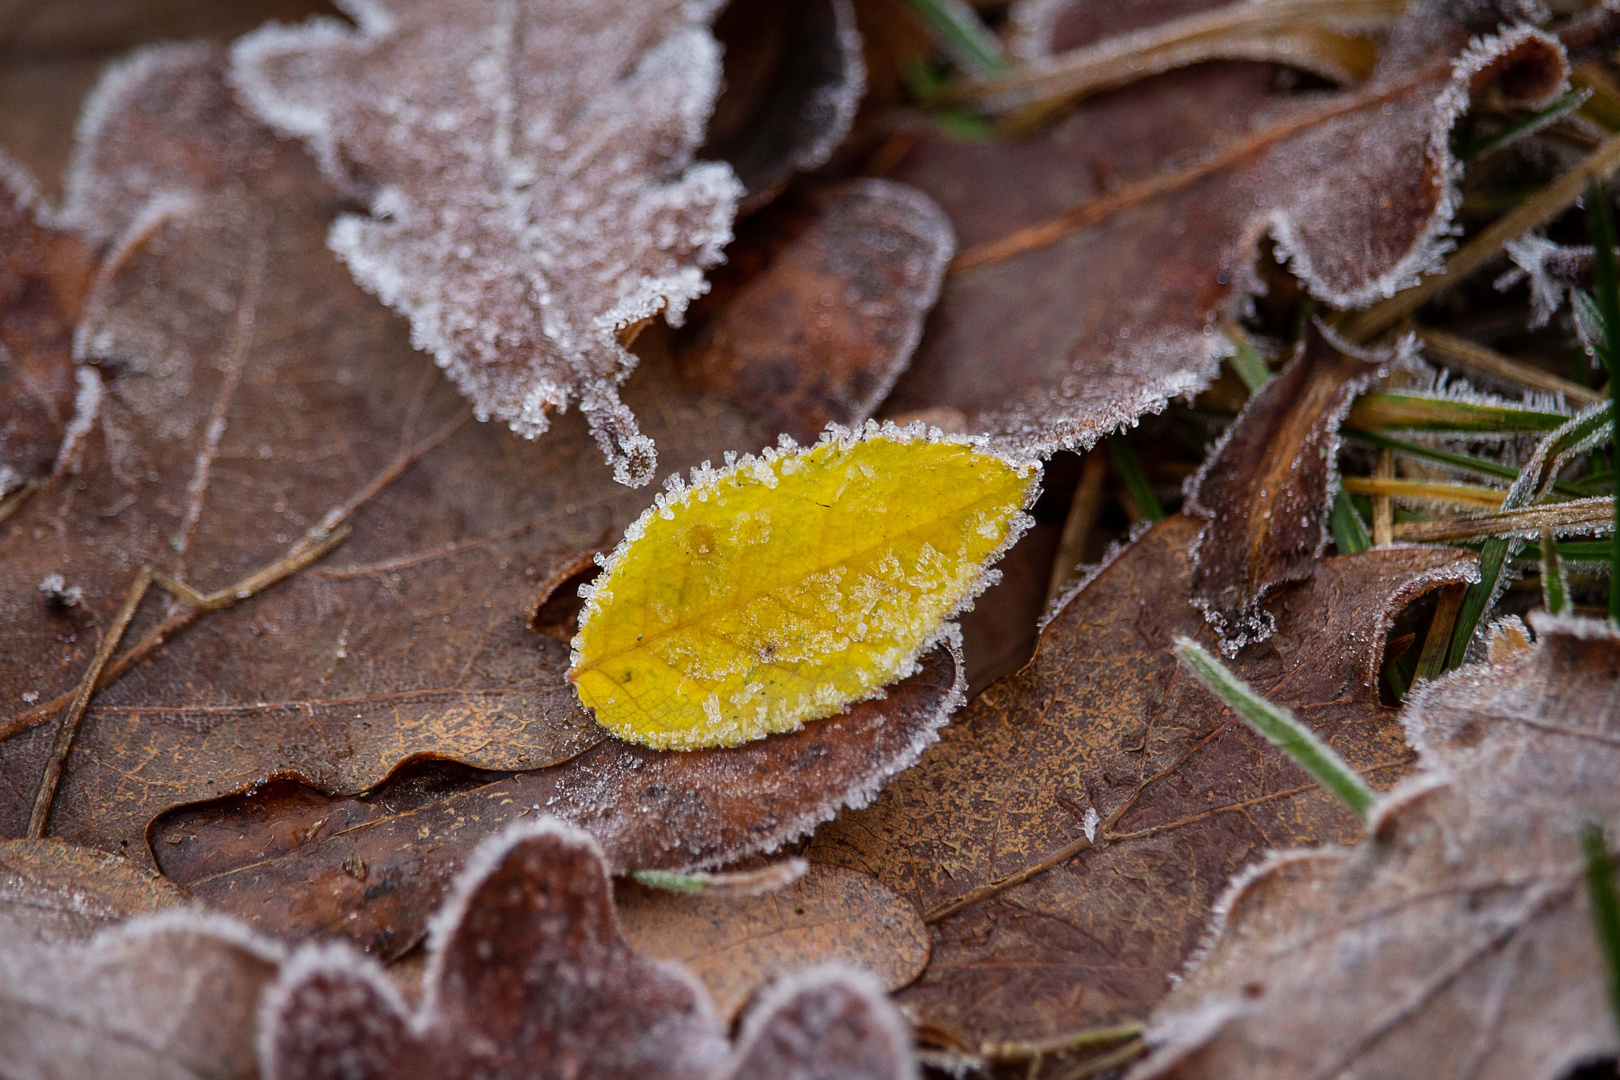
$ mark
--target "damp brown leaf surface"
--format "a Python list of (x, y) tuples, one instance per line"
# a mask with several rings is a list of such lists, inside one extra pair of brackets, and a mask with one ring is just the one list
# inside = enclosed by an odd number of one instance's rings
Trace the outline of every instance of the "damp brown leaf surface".
[(1208, 953), (1160, 1008), (1147, 1034), (1156, 1051), (1133, 1078), (1241, 1076), (1263, 1079), (1335, 1075), (1548, 1079), (1617, 1051), (1603, 958), (1588, 905), (1579, 830), (1590, 821), (1615, 834), (1620, 815), (1613, 779), (1620, 747), (1615, 672), (1620, 669), (1620, 637), (1596, 620), (1536, 616), (1530, 621), (1538, 640), (1498, 662), (1464, 668), (1418, 693), (1404, 716), (1424, 769), (1380, 800), (1369, 821), (1370, 839), (1355, 849), (1280, 853), (1234, 883), (1223, 901)]
[(454, 874), (481, 840), (520, 818), (549, 813), (591, 831), (614, 870), (645, 868), (684, 870), (720, 866), (800, 837), (848, 805), (864, 805), (888, 779), (914, 763), (958, 704), (961, 678), (957, 658), (942, 648), (922, 658), (922, 672), (889, 689), (887, 699), (857, 703), (842, 715), (739, 747), (680, 753), (607, 740), (563, 764), (507, 777), (401, 778), (364, 797), (334, 799), (300, 786), (278, 785), (170, 814), (155, 826), (153, 849), (164, 872), (201, 901), (240, 916), (264, 931), (293, 938), (338, 934), (392, 959), (420, 941), (428, 914), (441, 900)]
[[(1187, 552), (1199, 523), (1177, 514), (1156, 526), (1100, 572), (1047, 624), (1031, 665), (987, 690), (944, 732), (943, 741), (866, 808), (819, 831), (808, 850), (813, 858), (869, 873), (929, 913), (935, 940), (929, 969), (899, 997), (921, 1022), (974, 1048), (984, 1039), (1035, 1038), (1137, 1018), (1161, 997), (1195, 946), (1223, 882), (1269, 847), (1354, 839), (1360, 828), (1354, 816), (1177, 669), (1169, 644), (1177, 633), (1211, 642), (1214, 634), (1188, 600), (1192, 570)], [(1278, 590), (1267, 604), (1278, 625), (1273, 638), (1238, 655), (1234, 670), (1297, 714), (1376, 786), (1402, 775), (1410, 758), (1394, 712), (1379, 704), (1375, 676), (1388, 623), (1405, 603), (1438, 584), (1471, 576), (1473, 556), (1441, 548), (1401, 548), (1323, 561), (1310, 581)]]
[(720, 87), (721, 53), (706, 23), (716, 3), (514, 4), (493, 18), (478, 2), (443, 0), (435, 3), (350, 3), (357, 30), (331, 20), (263, 28), (235, 46), (233, 76), (250, 108), (285, 132), (305, 139), (330, 178), (366, 203), (371, 216), (345, 214), (334, 223), (329, 242), (363, 286), (410, 319), (414, 343), (431, 353), (484, 418), (496, 418), (531, 439), (550, 427), (552, 413), (576, 402), (622, 483), (644, 485), (655, 476), (656, 451), (617, 389), (636, 362), (624, 343), (655, 315), (677, 324), (728, 240), (742, 188), (727, 164), (692, 162)]
[(1228, 656), (1250, 642), (1262, 640), (1275, 629), (1260, 601), (1280, 584), (1309, 578), (1328, 543), (1328, 519), (1337, 485), (1338, 430), (1356, 395), (1380, 373), (1382, 357), (1369, 356), (1340, 343), (1318, 325), (1312, 325), (1290, 363), (1258, 390), (1195, 476), (1188, 489), (1186, 510), (1207, 522), (1195, 542), (1192, 600), (1216, 629)]
[(182, 905), (187, 901), (184, 892), (171, 882), (116, 855), (55, 840), (18, 840), (0, 842), (0, 938), (9, 941), (35, 941), (42, 943), (87, 940), (97, 932), (140, 915)]
[(1271, 92), (1269, 70), (1261, 65), (1213, 64), (1164, 76), (1100, 98), (1045, 133), (1010, 144), (972, 143), (924, 133), (891, 175), (932, 195), (951, 218), (961, 247), (925, 340), (888, 404), (893, 410), (950, 409), (962, 414), (967, 429), (1044, 450), (1081, 446), (1210, 383), (1230, 345), (1216, 327), (1237, 317), (1259, 286), (1255, 271), (1262, 241), (1268, 237), (1310, 294), (1337, 307), (1362, 307), (1411, 283), (1443, 255), (1457, 196), (1448, 129), (1467, 107), (1470, 92), (1507, 73), (1513, 94), (1536, 103), (1551, 99), (1563, 86), (1565, 60), (1556, 41), (1520, 26), (1477, 40), (1463, 56), (1470, 37), (1518, 16), (1479, 4), (1467, 23), (1451, 20), (1440, 5), (1418, 5), (1390, 34), (1378, 69), (1365, 86), (1336, 95), (1292, 99)]
[(653, 1080), (742, 1080), (823, 1075), (897, 1080), (915, 1075), (908, 1031), (875, 982), (858, 974), (815, 969), (786, 978), (761, 1001), (745, 1024), (742, 1045), (734, 1054), (708, 995), (686, 968), (642, 956), (620, 931), (605, 861), (587, 833), (548, 819), (516, 826), (480, 849), (435, 921), (423, 981), (423, 1003), (413, 1017), (379, 966), (340, 946), (310, 946), (291, 957), (263, 1010), (263, 1074), (269, 1080), (332, 1075), (330, 1063), (342, 1060), (347, 1080), (480, 1075), (630, 1078)]
[(849, 870), (812, 864), (805, 876), (783, 888), (751, 896), (682, 894), (626, 882), (617, 889), (616, 904), (625, 935), (637, 950), (650, 956), (680, 961), (704, 982), (723, 1020), (735, 1016), (750, 999), (778, 977), (797, 969), (833, 962), (870, 972), (889, 989), (898, 989), (914, 980), (928, 961), (929, 937), (913, 905), (869, 877)]

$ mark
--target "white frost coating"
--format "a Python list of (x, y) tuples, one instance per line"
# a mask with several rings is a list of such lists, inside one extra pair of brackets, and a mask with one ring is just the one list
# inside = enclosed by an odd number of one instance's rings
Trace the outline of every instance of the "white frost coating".
[[(761, 995), (743, 1022), (732, 1067), (725, 1072), (726, 1080), (774, 1080), (758, 1073), (748, 1059), (757, 1046), (765, 1062), (788, 1055), (805, 1066), (802, 1074), (796, 1070), (791, 1080), (831, 1074), (821, 1071), (831, 1068), (855, 1068), (862, 1063), (831, 1060), (817, 1048), (816, 1037), (834, 1027), (851, 997), (859, 1002), (881, 1047), (869, 1047), (882, 1053), (883, 1080), (916, 1080), (920, 1074), (913, 1048), (912, 1027), (889, 999), (887, 988), (869, 972), (845, 965), (827, 964), (791, 972), (778, 979)], [(787, 1020), (798, 1009), (807, 1027), (788, 1026)], [(870, 1073), (853, 1073), (854, 1080), (868, 1080)]]
[(401, 993), (377, 961), (344, 942), (301, 945), (285, 962), (276, 981), (264, 994), (259, 1004), (255, 1040), (261, 1076), (278, 1078), (287, 1075), (278, 1053), (277, 1038), (281, 1027), (280, 1018), (290, 1005), (294, 996), (309, 980), (323, 977), (340, 979), (359, 984), (379, 998), (406, 1026), (410, 1026), (411, 1013)]
[(839, 84), (818, 86), (811, 98), (801, 106), (801, 119), (814, 118), (818, 138), (794, 148), (790, 158), (793, 168), (800, 172), (812, 171), (827, 163), (849, 134), (867, 87), (867, 72), (864, 60), (864, 46), (852, 4), (847, 0), (837, 0), (831, 5), (840, 55), (846, 67), (846, 77)]
[(379, 0), (348, 0), (340, 5), (361, 23), (359, 32), (320, 18), (296, 27), (270, 25), (240, 40), (233, 49), (232, 79), (240, 96), (263, 120), (306, 141), (327, 175), (370, 203), (371, 217), (345, 215), (334, 222), (328, 241), (361, 285), (410, 318), (413, 345), (430, 353), (473, 404), (480, 419), (498, 417), (526, 438), (546, 431), (551, 413), (578, 402), (619, 481), (638, 486), (653, 478), (657, 453), (617, 394), (636, 361), (620, 339), (657, 314), (678, 325), (688, 304), (707, 289), (702, 270), (720, 262), (742, 190), (727, 164), (692, 162), (720, 86), (719, 47), (705, 25), (717, 3), (557, 4), (512, 6), (497, 19), (472, 0), (411, 7)]
[(1072, 584), (1064, 591), (1050, 601), (1037, 623), (1037, 632), (1041, 633), (1054, 618), (1104, 571), (1148, 533), (1156, 523), (1145, 518), (1133, 524), (1125, 537), (1114, 541), (1107, 547), (1098, 562), (1081, 566)]
[(103, 387), (98, 370), (89, 365), (79, 364), (75, 371), (77, 384), (73, 415), (66, 427), (52, 471), (54, 477), (79, 468), (82, 442), (94, 427), (100, 415)]
[[(1559, 244), (1533, 233), (1504, 242), (1504, 249), (1517, 268), (1500, 276), (1493, 285), (1499, 290), (1506, 290), (1522, 280), (1527, 280), (1531, 296), (1533, 317), (1528, 325), (1532, 328), (1543, 327), (1579, 286), (1580, 277), (1590, 266), (1594, 248), (1588, 246), (1568, 246)], [(1586, 333), (1583, 340), (1593, 336)]]

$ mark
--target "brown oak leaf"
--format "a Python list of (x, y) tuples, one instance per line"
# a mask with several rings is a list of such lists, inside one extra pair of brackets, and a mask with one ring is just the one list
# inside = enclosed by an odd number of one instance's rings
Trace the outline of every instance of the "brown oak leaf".
[(1044, 135), (1009, 144), (972, 144), (925, 134), (891, 175), (935, 197), (954, 223), (962, 246), (918, 354), (886, 406), (895, 411), (948, 408), (962, 414), (967, 429), (1042, 451), (1084, 445), (1210, 383), (1231, 346), (1217, 326), (1236, 317), (1262, 287), (1256, 269), (1261, 240), (1269, 238), (1311, 294), (1337, 307), (1359, 307), (1395, 292), (1437, 265), (1448, 246), (1459, 168), (1448, 146), (1449, 130), (1475, 90), (1499, 81), (1512, 99), (1534, 106), (1551, 100), (1565, 86), (1566, 59), (1557, 40), (1522, 24), (1469, 42), (1468, 31), (1490, 30), (1505, 13), (1494, 5), (1454, 4), (1466, 20), (1444, 5), (1416, 5), (1389, 36), (1377, 70), (1365, 86), (1328, 97), (1289, 99), (1269, 90), (1270, 71), (1261, 65), (1208, 65), (1163, 76), (1095, 100)]
[(810, 864), (807, 874), (787, 886), (752, 896), (689, 894), (655, 889), (629, 882), (619, 885), (615, 899), (624, 934), (638, 951), (651, 956), (681, 961), (704, 982), (722, 1019), (730, 1020), (765, 985), (793, 970), (828, 963), (857, 967), (874, 975), (890, 991), (914, 981), (928, 961), (929, 936), (913, 906), (870, 877), (841, 868)]
[(915, 1074), (906, 1028), (875, 984), (854, 976), (809, 972), (784, 981), (751, 1015), (734, 1062), (713, 1004), (686, 969), (639, 955), (624, 938), (614, 913), (612, 887), (601, 852), (589, 835), (552, 819), (517, 825), (481, 847), (433, 924), (420, 1007), (413, 1017), (379, 966), (339, 946), (309, 946), (292, 957), (266, 1003), (262, 1039), (264, 1080), (459, 1076), (636, 1078), (640, 1080), (745, 1080), (814, 1075), (898, 1080)]
[(761, 414), (768, 425), (808, 444), (831, 422), (855, 427), (870, 417), (910, 360), (937, 295), (954, 245), (950, 225), (930, 199), (907, 186), (884, 180), (858, 180), (821, 188), (801, 200), (781, 201), (740, 225), (738, 237), (729, 250), (730, 264), (715, 275), (715, 294), (693, 308), (694, 331), (678, 348), (678, 363), (688, 384), (721, 395)]
[(72, 336), (89, 288), (93, 264), (88, 246), (72, 232), (55, 227), (31, 180), (4, 155), (0, 155), (0, 403), (0, 520), (20, 504), (22, 488), (36, 484), (55, 469), (71, 467), (76, 446), (62, 444), (70, 428), (79, 438), (92, 420), (99, 383), (91, 381), (91, 373), (76, 373), (72, 353)]
[(481, 840), (531, 813), (554, 814), (593, 833), (614, 870), (645, 868), (686, 870), (720, 866), (799, 838), (847, 806), (864, 806), (890, 778), (916, 761), (960, 702), (962, 667), (954, 653), (940, 648), (922, 659), (923, 671), (892, 688), (884, 700), (857, 703), (839, 716), (735, 748), (686, 753), (658, 751), (611, 739), (558, 766), (504, 777), (479, 774), (449, 784), (402, 779), (361, 797), (332, 798), (296, 785), (271, 786), (170, 814), (155, 825), (153, 850), (164, 873), (199, 899), (280, 936), (342, 935), (387, 958), (398, 957), (422, 939), (427, 914), (441, 901), (454, 874)]
[(862, 39), (850, 0), (793, 0), (789, 4), (728, 3), (714, 23), (714, 33), (724, 49), (724, 89), (715, 107), (699, 157), (716, 158), (729, 163), (747, 192), (739, 209), (745, 214), (764, 206), (797, 174), (810, 172), (826, 164), (850, 132), (867, 82)]
[(1147, 1036), (1155, 1051), (1132, 1078), (1245, 1077), (1255, 1080), (1352, 1074), (1372, 1080), (1400, 1077), (1552, 1079), (1619, 1049), (1607, 991), (1604, 963), (1588, 905), (1579, 831), (1585, 821), (1620, 828), (1620, 805), (1614, 782), (1620, 747), (1620, 635), (1597, 620), (1535, 615), (1535, 643), (1493, 663), (1466, 667), (1420, 689), (1403, 714), (1423, 770), (1381, 798), (1368, 819), (1368, 840), (1355, 848), (1280, 852), (1234, 880), (1222, 899), (1208, 950), (1156, 1012)]
[[(49, 480), (0, 530), (0, 616), (10, 635), (0, 655), (0, 774), (7, 778), (0, 828), (20, 836), (68, 696), (141, 565), (220, 592), (207, 606), (150, 593), (105, 676), (65, 764), (48, 832), (148, 863), (147, 827), (160, 812), (288, 776), (337, 795), (368, 790), (414, 758), (447, 758), (490, 769), (539, 768), (574, 759), (603, 738), (566, 685), (567, 645), (527, 628), (541, 582), (617, 537), (645, 500), (609, 479), (582, 424), (568, 417), (546, 441), (528, 442), (492, 425), (467, 425), (465, 406), (407, 341), (401, 323), (363, 293), (324, 249), (326, 226), (339, 201), (296, 144), (279, 140), (232, 102), (216, 50), (188, 46), (147, 52), (113, 70), (93, 101), (62, 217), (104, 251), (103, 279), (78, 330), (102, 395), (98, 422), (84, 437), (82, 475)], [(569, 770), (513, 780), (519, 802), (439, 820), (455, 838), (436, 852), (413, 841), (356, 856), (427, 898), (400, 936), (411, 941), (454, 866), (486, 832), (564, 788), (571, 817), (614, 834), (627, 865), (736, 858), (798, 836), (911, 761), (954, 706), (955, 662), (942, 654), (925, 677), (878, 705), (741, 758), (698, 755), (682, 763), (600, 747)], [(651, 360), (629, 400), (641, 402), (668, 455), (683, 465), (766, 444), (775, 435), (723, 400), (682, 390), (673, 372)], [(336, 909), (402, 900), (343, 871), (344, 853), (317, 870), (356, 887), (333, 900)], [(78, 607), (54, 609), (37, 586), (53, 573), (83, 597)], [(731, 799), (717, 782), (742, 761), (759, 781)], [(680, 781), (654, 792), (634, 781), (672, 768)], [(302, 881), (282, 898), (320, 906)], [(338, 800), (376, 814), (383, 803)]]
[(7, 1076), (23, 1080), (56, 1080), (114, 1076), (124, 1080), (173, 1080), (178, 1077), (210, 1077), (222, 1080), (250, 1080), (257, 1076), (253, 1030), (260, 996), (276, 977), (282, 954), (276, 946), (253, 937), (233, 921), (182, 910), (144, 916), (102, 932), (88, 943), (45, 943), (8, 938), (0, 941), (0, 1056)]
[[(990, 687), (947, 728), (940, 743), (868, 807), (819, 830), (807, 853), (814, 859), (868, 873), (928, 911), (935, 941), (929, 969), (898, 997), (919, 1021), (974, 1049), (984, 1039), (1034, 1038), (1141, 1017), (1160, 997), (1193, 948), (1224, 880), (1267, 848), (1352, 838), (1360, 827), (1353, 815), (1179, 670), (1169, 644), (1180, 633), (1210, 642), (1214, 633), (1188, 601), (1192, 573), (1188, 550), (1200, 525), (1181, 514), (1161, 522), (1099, 571), (1045, 626), (1034, 658), (1024, 670)], [(1379, 705), (1376, 676), (1386, 629), (1401, 607), (1434, 586), (1472, 577), (1473, 555), (1445, 548), (1397, 548), (1322, 561), (1309, 581), (1282, 587), (1265, 602), (1278, 627), (1272, 638), (1241, 653), (1234, 667), (1242, 676), (1300, 714), (1316, 732), (1376, 784), (1400, 775), (1410, 759), (1392, 709)]]
[(103, 929), (131, 918), (185, 904), (185, 892), (165, 878), (139, 868), (119, 856), (54, 840), (16, 840), (0, 842), (0, 940), (11, 942), (32, 940), (39, 943), (87, 940)]
[(703, 270), (719, 261), (743, 190), (728, 165), (692, 162), (720, 87), (721, 57), (706, 22), (716, 2), (513, 3), (494, 15), (469, 0), (412, 3), (348, 0), (358, 31), (331, 20), (265, 27), (234, 46), (233, 76), (245, 100), (265, 120), (307, 141), (328, 176), (365, 201), (371, 216), (345, 214), (333, 224), (329, 242), (365, 288), (410, 318), (414, 343), (432, 354), (484, 418), (496, 417), (531, 439), (551, 426), (551, 414), (577, 401), (620, 482), (640, 486), (655, 477), (656, 450), (617, 391), (636, 363), (624, 342), (654, 315), (678, 324), (689, 302), (704, 291)]
[(1242, 646), (1267, 638), (1275, 628), (1261, 601), (1283, 583), (1309, 578), (1328, 543), (1328, 518), (1337, 488), (1338, 429), (1357, 395), (1382, 373), (1385, 356), (1369, 356), (1344, 344), (1318, 324), (1311, 325), (1291, 362), (1257, 391), (1187, 485), (1186, 512), (1206, 521), (1193, 547), (1192, 602), (1218, 631), (1223, 653), (1232, 657)]

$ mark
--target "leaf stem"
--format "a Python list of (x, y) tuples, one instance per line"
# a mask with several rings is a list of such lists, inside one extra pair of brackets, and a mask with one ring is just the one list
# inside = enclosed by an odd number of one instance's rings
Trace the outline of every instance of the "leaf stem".
[(1225, 704), (1281, 750), (1325, 788), (1335, 794), (1364, 821), (1375, 799), (1374, 792), (1346, 762), (1288, 711), (1269, 702), (1190, 638), (1177, 635), (1174, 644), (1175, 652), (1201, 682)]

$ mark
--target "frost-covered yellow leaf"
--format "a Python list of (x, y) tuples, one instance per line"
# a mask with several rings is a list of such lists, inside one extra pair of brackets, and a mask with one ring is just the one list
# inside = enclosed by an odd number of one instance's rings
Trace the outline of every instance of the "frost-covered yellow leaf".
[(917, 657), (949, 632), (947, 620), (992, 580), (984, 568), (1028, 525), (1021, 511), (1038, 480), (1038, 466), (1006, 461), (967, 440), (870, 423), (862, 433), (832, 432), (807, 450), (792, 447), (693, 471), (691, 487), (673, 477), (655, 503), (630, 529), (586, 597), (569, 677), (599, 722), (622, 738), (660, 748), (732, 746), (836, 713), (914, 671)]

